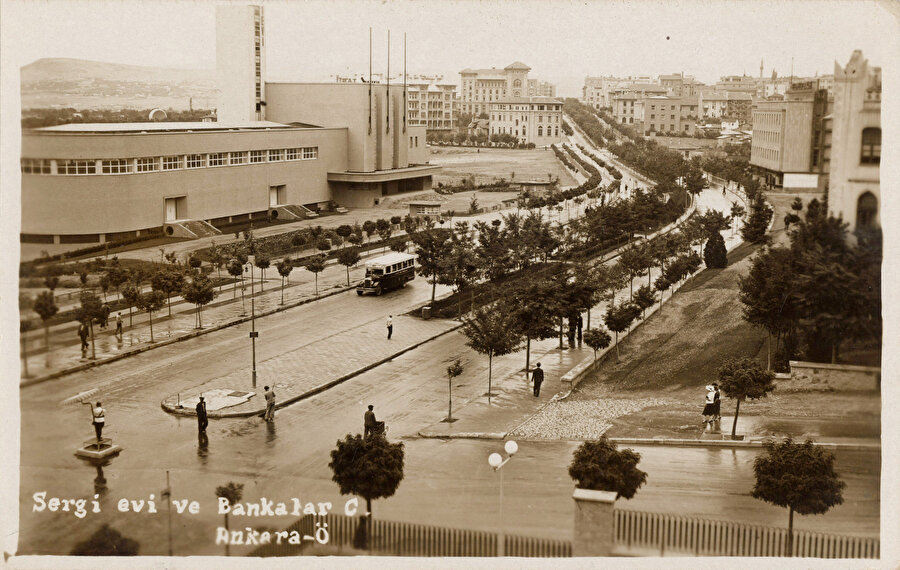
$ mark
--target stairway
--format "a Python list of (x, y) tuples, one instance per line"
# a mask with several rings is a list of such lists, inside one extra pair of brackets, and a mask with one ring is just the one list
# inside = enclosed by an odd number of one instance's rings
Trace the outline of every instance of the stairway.
[(200, 220), (178, 220), (165, 223), (164, 230), (165, 234), (169, 236), (193, 239), (204, 237), (221, 235), (222, 232), (207, 222)]

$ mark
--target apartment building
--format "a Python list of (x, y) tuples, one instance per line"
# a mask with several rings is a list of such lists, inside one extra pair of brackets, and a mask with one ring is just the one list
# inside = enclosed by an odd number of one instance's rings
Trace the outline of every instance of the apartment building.
[(556, 97), (556, 85), (549, 82), (543, 81), (536, 79), (528, 79), (527, 88), (528, 96)]
[(507, 98), (519, 98), (528, 96), (528, 72), (532, 69), (523, 63), (517, 61), (501, 69), (492, 68), (488, 69), (476, 69), (466, 68), (460, 72), (460, 80), (459, 112), (476, 115), (489, 112), (491, 104)]
[(635, 102), (636, 127), (643, 135), (660, 134), (680, 134), (695, 135), (697, 125), (699, 102), (697, 97), (646, 96)]

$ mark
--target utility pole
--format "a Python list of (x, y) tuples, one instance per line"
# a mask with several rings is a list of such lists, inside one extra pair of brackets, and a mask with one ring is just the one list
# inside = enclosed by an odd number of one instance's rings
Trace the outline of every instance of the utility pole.
[(256, 357), (255, 348), (255, 343), (258, 333), (255, 329), (255, 308), (254, 287), (253, 266), (252, 262), (248, 262), (250, 266), (251, 286), (251, 329), (250, 336), (252, 348), (252, 387), (256, 389), (257, 381)]

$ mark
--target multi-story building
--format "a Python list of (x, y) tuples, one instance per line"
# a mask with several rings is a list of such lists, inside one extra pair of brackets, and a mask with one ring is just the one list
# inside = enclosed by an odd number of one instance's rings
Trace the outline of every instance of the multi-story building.
[(693, 135), (696, 131), (699, 103), (697, 97), (648, 96), (636, 101), (635, 105), (636, 127), (643, 135), (658, 134), (684, 134)]
[(528, 96), (556, 97), (556, 85), (549, 82), (543, 81), (536, 79), (528, 79)]
[(828, 193), (828, 205), (831, 213), (849, 223), (851, 230), (881, 226), (880, 215), (881, 99), (882, 86), (881, 68), (869, 66), (861, 51), (855, 50), (847, 65), (842, 67), (836, 61), (833, 80), (834, 84), (834, 106), (832, 116), (832, 132), (830, 154), (830, 177)]
[(756, 167), (758, 173), (768, 185), (781, 186), (787, 189), (809, 190), (824, 189), (827, 178), (826, 144), (828, 139), (825, 117), (830, 113), (831, 101), (827, 92), (814, 82), (806, 81), (794, 84), (786, 93), (784, 100), (759, 101), (753, 106), (752, 115), (753, 130), (750, 164)]
[(562, 138), (562, 101), (548, 97), (514, 97), (490, 104), (490, 134), (508, 134), (516, 137), (523, 144), (532, 143), (539, 147), (561, 142)]
[[(95, 243), (160, 232), (188, 237), (219, 231), (214, 226), (232, 221), (271, 217), (301, 218), (306, 212), (335, 204), (353, 207), (371, 206), (388, 194), (427, 189), (438, 167), (428, 165), (424, 127), (409, 125), (403, 85), (280, 83), (256, 83), (256, 69), (265, 70), (265, 51), (255, 51), (257, 30), (262, 33), (262, 7), (218, 6), (217, 11), (217, 57), (228, 57), (217, 62), (220, 94), (217, 122), (68, 124), (22, 132), (22, 243), (35, 243), (47, 251), (65, 249), (65, 244)], [(263, 113), (269, 121), (254, 120)]]
[(532, 69), (521, 62), (515, 62), (500, 70), (495, 68), (487, 69), (465, 69), (460, 72), (461, 80), (461, 89), (459, 99), (459, 112), (476, 115), (489, 112), (491, 103), (497, 102), (508, 97), (516, 98), (528, 96), (528, 72)]
[(448, 130), (455, 127), (456, 107), (456, 86), (452, 84), (434, 83), (414, 83), (408, 84), (407, 90), (409, 125), (425, 126), (427, 130)]
[(700, 105), (703, 118), (728, 118), (737, 119), (742, 123), (749, 123), (752, 119), (751, 111), (752, 99), (751, 94), (744, 92), (710, 91), (705, 91), (700, 94)]
[(660, 75), (658, 80), (660, 85), (667, 88), (669, 95), (679, 97), (690, 97), (698, 95), (703, 84), (699, 82), (692, 76), (686, 76), (682, 73), (676, 73), (678, 74)]
[(642, 120), (641, 111), (635, 109), (637, 102), (646, 97), (652, 97), (667, 96), (668, 88), (655, 84), (640, 82), (633, 82), (629, 81), (614, 88), (611, 93), (612, 111), (615, 120), (622, 124), (634, 124)]
[(625, 80), (620, 78), (603, 76), (595, 77), (588, 76), (585, 79), (582, 96), (582, 102), (596, 109), (607, 108), (612, 107), (611, 90), (619, 85)]

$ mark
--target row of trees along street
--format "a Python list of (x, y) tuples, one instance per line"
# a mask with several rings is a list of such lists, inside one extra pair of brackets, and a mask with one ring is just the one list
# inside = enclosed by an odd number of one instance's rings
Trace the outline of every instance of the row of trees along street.
[(740, 299), (744, 306), (744, 319), (767, 330), (769, 366), (781, 371), (787, 369), (789, 360), (801, 358), (818, 362), (838, 363), (842, 343), (855, 343), (858, 349), (880, 352), (882, 324), (881, 307), (881, 282), (882, 238), (880, 230), (859, 229), (849, 241), (847, 223), (828, 214), (827, 203), (814, 199), (809, 202), (804, 213), (802, 202), (798, 197), (784, 219), (790, 241), (789, 245), (767, 245), (755, 256), (748, 274), (740, 280)]

